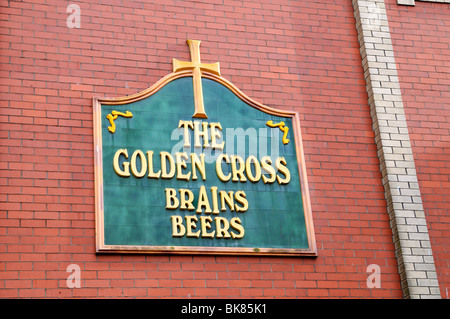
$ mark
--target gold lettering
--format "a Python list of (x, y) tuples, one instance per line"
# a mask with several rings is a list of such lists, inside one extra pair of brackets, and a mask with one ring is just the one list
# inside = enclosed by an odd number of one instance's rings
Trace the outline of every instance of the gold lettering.
[(237, 191), (235, 194), (235, 201), (242, 205), (241, 207), (236, 204), (235, 203), (235, 208), (236, 212), (244, 212), (248, 210), (248, 202), (246, 198), (246, 195), (244, 191)]
[(220, 194), (221, 202), (221, 211), (226, 211), (225, 201), (229, 207), (231, 211), (234, 211), (234, 206), (233, 191), (229, 191), (227, 195), (227, 192), (225, 191), (220, 191), (219, 194)]
[[(165, 151), (161, 151), (163, 152), (160, 152), (161, 164), (161, 169), (162, 175), (161, 173), (161, 178), (166, 179), (170, 179), (174, 177), (175, 173), (175, 163), (173, 158), (171, 154)], [(167, 172), (167, 159), (169, 162), (170, 168), (170, 172)]]
[(190, 147), (190, 141), (189, 126), (192, 130), (193, 129), (193, 125), (192, 121), (184, 121), (180, 120), (179, 123), (178, 128), (182, 127), (184, 128), (183, 132), (184, 140), (184, 147)]
[(213, 205), (213, 209), (212, 213), (215, 214), (219, 214), (218, 203), (217, 192), (218, 188), (216, 187), (211, 187), (212, 199)]
[(196, 168), (197, 168), (202, 176), (202, 180), (206, 180), (206, 176), (205, 159), (205, 155), (204, 153), (200, 154), (200, 160), (196, 153), (192, 153), (190, 154), (192, 166), (192, 180), (197, 180)]
[(230, 163), (230, 161), (228, 155), (224, 154), (220, 154), (217, 158), (216, 163), (216, 173), (218, 177), (222, 182), (226, 182), (230, 180), (231, 176), (231, 173), (227, 174), (229, 175), (224, 175), (223, 171), (222, 170), (222, 160), (224, 159), (226, 163)]
[(275, 165), (279, 172), (281, 172), (285, 177), (286, 178), (281, 178), (278, 174), (277, 176), (277, 180), (279, 184), (288, 184), (290, 181), (290, 172), (288, 168), (284, 165), (287, 165), (287, 163), (284, 157), (279, 157), (276, 161)]
[(223, 217), (215, 217), (214, 219), (216, 223), (216, 238), (230, 238), (231, 236), (228, 231), (229, 227), (229, 223), (227, 219)]
[(182, 237), (185, 235), (186, 229), (183, 224), (183, 220), (181, 216), (176, 215), (172, 215), (174, 216), (171, 216), (172, 226), (172, 237)]
[(224, 148), (225, 142), (223, 141), (222, 143), (218, 144), (217, 145), (216, 138), (221, 138), (221, 134), (222, 128), (220, 123), (210, 123), (211, 137), (211, 148), (213, 148), (223, 150)]
[(129, 169), (130, 163), (128, 162), (124, 162), (123, 165), (123, 171), (119, 166), (119, 159), (120, 155), (124, 155), (127, 160), (128, 158), (128, 154), (127, 149), (120, 149), (116, 151), (116, 152), (113, 159), (113, 167), (116, 174), (121, 177), (130, 177), (130, 173)]
[(231, 227), (239, 232), (240, 233), (236, 234), (232, 231), (231, 232), (231, 237), (234, 239), (239, 239), (244, 237), (245, 231), (242, 225), (241, 226), (241, 222), (240, 218), (236, 217), (235, 217), (230, 220), (230, 225)]
[[(197, 147), (202, 147), (201, 143), (200, 142), (200, 136), (204, 137), (203, 138), (203, 147), (205, 148), (210, 146), (209, 142), (208, 133), (208, 122), (206, 122), (194, 121), (194, 142), (195, 140), (194, 146)], [(202, 129), (201, 131), (199, 127), (201, 123), (202, 125)]]
[[(243, 159), (238, 155), (232, 155), (230, 156), (232, 171), (233, 176), (232, 181), (235, 182), (239, 182), (237, 181), (243, 182), (247, 181), (247, 179), (244, 174), (245, 167), (245, 163)], [(239, 161), (239, 168), (237, 168), (237, 164)], [(239, 179), (238, 175), (239, 176), (241, 177)]]
[(166, 197), (166, 209), (171, 210), (177, 209), (179, 205), (179, 201), (177, 197), (177, 193), (175, 189), (171, 188), (167, 188), (165, 189)]
[(196, 212), (200, 214), (202, 213), (202, 207), (205, 207), (205, 213), (212, 213), (208, 198), (205, 186), (202, 185), (200, 188), (198, 202), (197, 210)]
[[(261, 178), (261, 168), (260, 164), (258, 160), (255, 156), (252, 155), (248, 157), (246, 161), (246, 173), (249, 180), (254, 183), (258, 182)], [(251, 167), (252, 166), (252, 162), (255, 169), (255, 174), (253, 175)]]
[(114, 172), (121, 177), (130, 177), (130, 163), (128, 162), (123, 162), (123, 170), (120, 169), (119, 164), (119, 159), (120, 155), (122, 155), (126, 157), (124, 158), (128, 158), (128, 151), (125, 149), (119, 149), (121, 150), (117, 150), (116, 154), (114, 154), (113, 163)]
[(207, 232), (208, 229), (211, 229), (211, 225), (212, 219), (210, 216), (200, 216), (201, 226), (202, 233), (201, 237), (204, 238), (214, 238), (215, 230), (210, 233)]
[(186, 222), (186, 237), (192, 237), (199, 238), (200, 234), (200, 230), (199, 230), (195, 233), (191, 230), (196, 228), (196, 223), (198, 220), (198, 219), (195, 215), (193, 216), (185, 216)]
[(176, 159), (177, 173), (177, 179), (189, 181), (191, 175), (191, 171), (186, 174), (185, 175), (182, 171), (182, 169), (187, 167), (186, 162), (182, 159), (188, 159), (188, 157), (186, 153), (184, 152), (182, 153), (176, 153), (175, 155)]
[(157, 179), (159, 178), (161, 174), (161, 170), (160, 170), (156, 173), (153, 172), (153, 151), (147, 151), (148, 165), (148, 169), (149, 173), (148, 174), (148, 178), (153, 178)]
[[(147, 162), (145, 156), (143, 152), (139, 150), (136, 150), (133, 154), (131, 158), (131, 172), (136, 178), (140, 178), (144, 177), (147, 171)], [(137, 169), (137, 157), (139, 156), (141, 164), (141, 169), (139, 172)]]
[(270, 174), (270, 178), (266, 177), (265, 174), (262, 174), (262, 178), (264, 183), (271, 183), (275, 182), (277, 176), (276, 175), (275, 169), (271, 166), (272, 162), (271, 158), (268, 156), (266, 156), (261, 159), (261, 166), (264, 171)]
[[(188, 189), (181, 189), (179, 190), (180, 194), (180, 204), (179, 209), (182, 210), (186, 210), (186, 209), (190, 211), (195, 210), (195, 208), (192, 203), (194, 199), (194, 195), (192, 191)], [(186, 195), (188, 195), (188, 197), (186, 200)]]

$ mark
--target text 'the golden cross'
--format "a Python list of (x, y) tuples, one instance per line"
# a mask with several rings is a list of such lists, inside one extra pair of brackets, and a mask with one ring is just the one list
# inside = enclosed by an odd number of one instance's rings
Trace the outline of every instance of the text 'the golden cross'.
[(202, 75), (202, 71), (210, 72), (216, 75), (220, 76), (220, 69), (219, 62), (213, 63), (201, 63), (200, 54), (200, 45), (201, 41), (188, 39), (187, 41), (190, 51), (191, 61), (189, 62), (173, 59), (173, 71), (174, 73), (179, 71), (192, 70), (194, 98), (195, 107), (194, 118), (207, 118), (205, 111), (203, 100), (202, 81), (201, 79)]

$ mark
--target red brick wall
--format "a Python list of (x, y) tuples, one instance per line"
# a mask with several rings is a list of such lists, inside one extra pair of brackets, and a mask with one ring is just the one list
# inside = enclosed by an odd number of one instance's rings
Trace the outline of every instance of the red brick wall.
[[(1, 58), (0, 73), (0, 156), (0, 297), (303, 297), (402, 298), (397, 269), (368, 106), (351, 1), (259, 1), (227, 2), (212, 0), (199, 2), (181, 1), (73, 1), (81, 7), (81, 28), (69, 29), (66, 24), (68, 1), (3, 1), (0, 5)], [(220, 61), (222, 74), (250, 97), (272, 107), (294, 109), (300, 113), (313, 216), (319, 256), (315, 258), (107, 255), (95, 255), (92, 96), (122, 96), (143, 90), (171, 71), (172, 58), (189, 59), (186, 38), (202, 40), (201, 51), (203, 62)], [(81, 270), (81, 288), (69, 289), (66, 284), (69, 264), (78, 264)], [(368, 289), (366, 282), (370, 263), (381, 267), (381, 288)]]
[(450, 201), (450, 4), (430, 3), (416, 1), (415, 7), (405, 7), (396, 5), (396, 1), (390, 0), (387, 3), (388, 15), (405, 109), (423, 203), (426, 215), (428, 226), (442, 298), (449, 298), (450, 282), (450, 219), (449, 215)]

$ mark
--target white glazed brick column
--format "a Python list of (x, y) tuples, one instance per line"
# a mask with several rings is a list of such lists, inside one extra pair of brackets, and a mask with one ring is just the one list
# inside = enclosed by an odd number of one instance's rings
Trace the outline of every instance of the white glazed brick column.
[(384, 0), (352, 0), (354, 9), (366, 84), (376, 142), (380, 161), (380, 166), (395, 247), (404, 298), (440, 298), (440, 294), (431, 246), (414, 163), (397, 72)]

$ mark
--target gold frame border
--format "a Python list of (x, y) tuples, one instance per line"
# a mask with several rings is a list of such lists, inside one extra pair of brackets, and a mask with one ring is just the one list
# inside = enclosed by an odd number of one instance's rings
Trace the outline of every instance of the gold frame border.
[(255, 101), (246, 95), (230, 82), (222, 77), (208, 72), (202, 72), (202, 77), (210, 79), (223, 85), (229, 89), (245, 103), (265, 113), (273, 115), (292, 118), (293, 128), (303, 203), (303, 206), (309, 249), (268, 248), (229, 247), (187, 246), (149, 246), (127, 245), (104, 245), (104, 238), (103, 166), (102, 151), (101, 110), (101, 105), (123, 105), (144, 99), (154, 94), (171, 81), (184, 77), (192, 77), (192, 70), (168, 74), (149, 88), (135, 94), (123, 97), (112, 98), (106, 97), (93, 97), (94, 150), (95, 192), (95, 219), (96, 253), (135, 253), (158, 254), (185, 254), (208, 255), (235, 255), (280, 256), (317, 256), (317, 248), (314, 229), (303, 149), (299, 116), (298, 112), (274, 109)]

